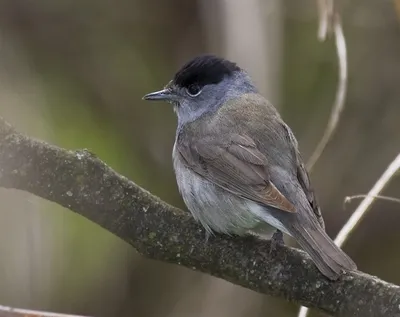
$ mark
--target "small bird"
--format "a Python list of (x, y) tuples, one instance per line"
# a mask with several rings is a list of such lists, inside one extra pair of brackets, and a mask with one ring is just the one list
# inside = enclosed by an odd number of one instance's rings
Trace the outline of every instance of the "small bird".
[(356, 265), (329, 237), (325, 232), (323, 219), (306, 170), (299, 152), (297, 141), (291, 130), (284, 122), (275, 108), (257, 91), (248, 74), (236, 64), (225, 59), (212, 55), (203, 55), (194, 58), (183, 66), (163, 90), (147, 94), (142, 99), (149, 100), (162, 100), (172, 104), (178, 118), (175, 142), (173, 149), (173, 163), (180, 194), (193, 217), (202, 224), (208, 233), (216, 232), (240, 236), (250, 234), (266, 239), (282, 240), (282, 232), (293, 237), (310, 256), (320, 271), (329, 279), (336, 280), (344, 270), (356, 270)]

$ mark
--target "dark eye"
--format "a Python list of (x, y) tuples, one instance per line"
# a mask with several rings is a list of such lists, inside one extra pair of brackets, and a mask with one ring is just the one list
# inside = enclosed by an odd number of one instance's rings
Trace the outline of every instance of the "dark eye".
[(186, 88), (187, 93), (191, 96), (193, 97), (198, 96), (201, 92), (201, 87), (197, 84), (194, 84), (190, 85), (190, 86)]

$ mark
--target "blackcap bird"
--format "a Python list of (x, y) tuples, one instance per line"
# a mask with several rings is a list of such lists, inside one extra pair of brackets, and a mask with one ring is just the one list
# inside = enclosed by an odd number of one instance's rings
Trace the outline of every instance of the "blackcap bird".
[(264, 238), (270, 238), (276, 229), (293, 237), (310, 256), (320, 271), (331, 280), (337, 279), (343, 270), (356, 270), (356, 265), (326, 234), (320, 210), (306, 170), (299, 152), (297, 141), (291, 130), (284, 122), (275, 108), (259, 93), (246, 72), (230, 61), (211, 55), (205, 55), (194, 58), (182, 67), (164, 89), (144, 96), (144, 100), (162, 100), (172, 104), (177, 115), (178, 121), (175, 143), (173, 149), (173, 163), (179, 190), (185, 203), (195, 219), (203, 225), (207, 232), (215, 232), (239, 235), (254, 234)]

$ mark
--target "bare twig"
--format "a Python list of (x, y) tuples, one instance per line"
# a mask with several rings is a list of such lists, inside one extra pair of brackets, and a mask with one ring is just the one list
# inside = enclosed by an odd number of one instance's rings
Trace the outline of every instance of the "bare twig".
[(338, 125), (340, 117), (345, 105), (345, 100), (347, 88), (348, 75), (347, 58), (347, 51), (345, 38), (344, 36), (339, 14), (335, 9), (330, 16), (330, 6), (333, 5), (333, 1), (329, 1), (319, 0), (319, 3), (322, 2), (332, 3), (332, 4), (327, 6), (326, 12), (320, 16), (324, 21), (320, 22), (321, 38), (325, 38), (328, 26), (325, 26), (331, 17), (333, 21), (333, 30), (335, 37), (335, 41), (337, 53), (338, 61), (339, 79), (335, 99), (327, 126), (322, 137), (310, 158), (307, 164), (308, 169), (310, 172), (321, 155), (329, 141), (333, 135)]
[(0, 317), (53, 317), (85, 317), (83, 316), (73, 315), (67, 314), (63, 314), (47, 312), (42, 311), (30, 310), (16, 308), (5, 306), (0, 305)]
[(307, 317), (309, 309), (308, 307), (302, 306), (299, 311), (298, 316), (299, 317)]
[(320, 41), (325, 41), (328, 33), (332, 33), (333, 31), (333, 22), (332, 18), (333, 14), (333, 4), (334, 4), (332, 0), (317, 0), (317, 4), (319, 16), (319, 21), (318, 34), (317, 36)]
[(342, 246), (347, 239), (350, 234), (355, 228), (359, 223), (375, 199), (389, 182), (397, 171), (400, 169), (400, 152), (395, 159), (391, 163), (369, 192), (364, 200), (360, 204), (353, 214), (340, 231), (336, 237), (335, 242), (338, 246)]
[(367, 195), (359, 194), (360, 195), (346, 196), (344, 200), (344, 205), (351, 203), (354, 199), (363, 199), (369, 197), (371, 197), (378, 200), (383, 200), (396, 203), (400, 203), (400, 198), (398, 198), (387, 196), (378, 195), (372, 196)]

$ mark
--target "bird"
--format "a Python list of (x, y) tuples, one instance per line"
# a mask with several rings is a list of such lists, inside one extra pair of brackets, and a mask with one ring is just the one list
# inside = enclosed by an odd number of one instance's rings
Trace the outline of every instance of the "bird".
[(200, 222), (209, 234), (217, 233), (238, 236), (255, 235), (263, 239), (282, 240), (282, 233), (289, 235), (307, 252), (320, 272), (331, 280), (337, 280), (343, 272), (357, 270), (356, 263), (338, 247), (327, 234), (319, 205), (299, 150), (298, 143), (290, 127), (285, 123), (276, 109), (266, 98), (261, 95), (247, 72), (232, 61), (210, 54), (193, 57), (177, 71), (170, 82), (162, 90), (147, 94), (142, 99), (151, 101), (160, 100), (172, 104), (177, 117), (177, 129), (172, 153), (173, 165), (179, 190), (185, 204), (196, 221)]

